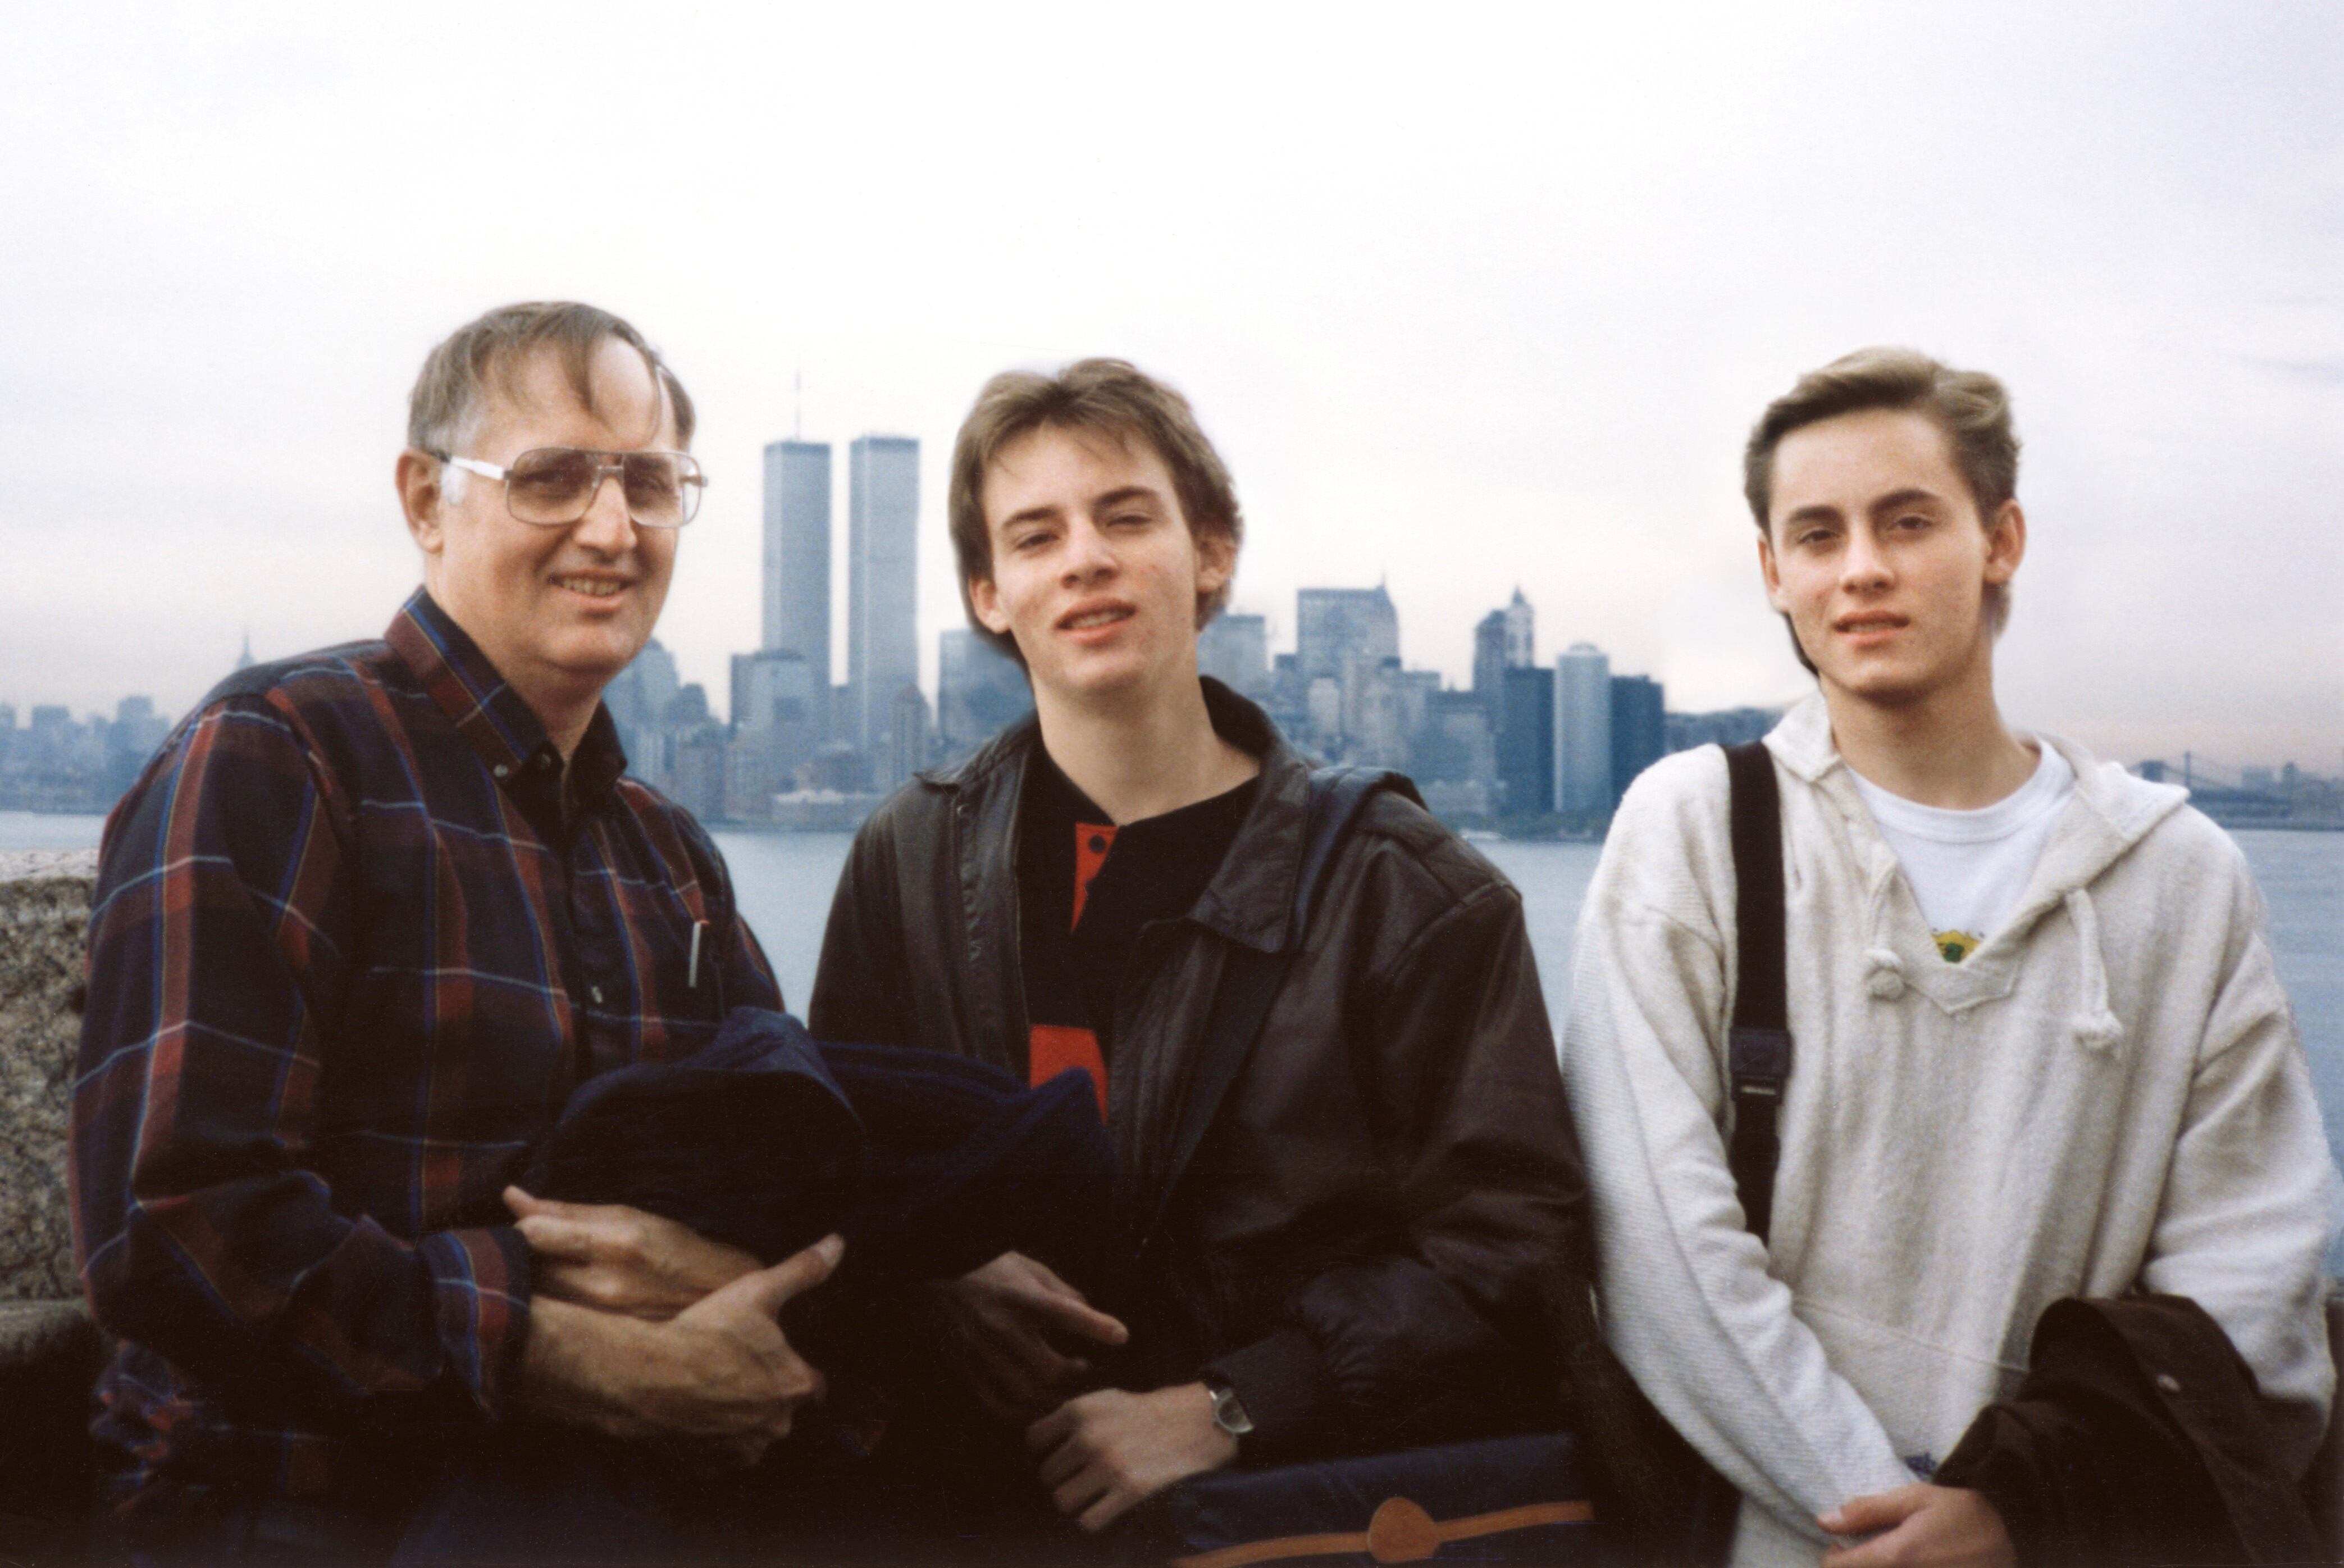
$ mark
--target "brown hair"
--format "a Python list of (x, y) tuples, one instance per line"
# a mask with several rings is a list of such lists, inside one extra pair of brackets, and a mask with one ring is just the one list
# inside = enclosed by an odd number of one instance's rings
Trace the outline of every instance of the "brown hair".
[(606, 339), (618, 339), (642, 354), (672, 411), (678, 443), (688, 448), (697, 422), (692, 400), (660, 355), (629, 322), (598, 308), (571, 301), (517, 303), (489, 311), (449, 336), (429, 353), (409, 398), (409, 446), (428, 452), (449, 452), (480, 411), (481, 396), (490, 385), (510, 396), (513, 369), (536, 349), (551, 349), (581, 405), (593, 410), (591, 373), (593, 353)]
[[(1851, 413), (1877, 410), (1919, 412), (1945, 434), (1952, 459), (1972, 494), (1981, 523), (1987, 526), (2004, 503), (2015, 498), (2021, 442), (2013, 428), (2009, 394), (1998, 379), (1986, 372), (1956, 370), (1915, 349), (1873, 346), (1854, 351), (1802, 376), (1791, 390), (1769, 404), (1749, 436), (1743, 455), (1744, 495), (1762, 534), (1769, 530), (1774, 455), (1782, 440), (1799, 429)], [(2009, 616), (2008, 584), (1987, 584), (1985, 606), (1991, 631), (1998, 636)], [(1793, 651), (1811, 673), (1817, 673), (1793, 632)]]
[[(992, 579), (991, 541), (981, 501), (985, 474), (1005, 446), (1043, 428), (1095, 431), (1122, 441), (1141, 440), (1166, 464), (1192, 537), (1226, 539), (1233, 558), (1242, 542), (1243, 519), (1228, 473), (1182, 394), (1119, 359), (1095, 358), (1074, 362), (1051, 377), (1030, 371), (1004, 371), (985, 384), (956, 437), (950, 470), (947, 511), (964, 607), (976, 633), (1022, 663), (1013, 638), (987, 628), (976, 618), (969, 584)], [(1200, 629), (1228, 601), (1229, 582), (1197, 597), (1197, 623)]]

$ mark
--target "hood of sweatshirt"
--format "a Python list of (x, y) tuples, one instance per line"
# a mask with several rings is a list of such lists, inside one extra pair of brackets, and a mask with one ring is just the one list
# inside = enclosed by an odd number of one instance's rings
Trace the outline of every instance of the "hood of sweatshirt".
[(2017, 907), (2007, 923), (1958, 966), (1906, 956), (1894, 937), (1894, 915), (1898, 895), (1910, 902), (1894, 853), (1883, 839), (1833, 741), (1826, 701), (1817, 692), (1794, 705), (1764, 740), (1777, 763), (1844, 817), (1852, 841), (1862, 847), (1870, 887), (1865, 984), (1872, 996), (1888, 1002), (1913, 986), (1951, 1014), (1999, 1000), (2015, 986), (2030, 933), (2042, 920), (2057, 916), (2074, 924), (2083, 972), (2078, 977), (2079, 1007), (2068, 1024), (2076, 1042), (2092, 1050), (2113, 1051), (2122, 1040), (2122, 1026), (2109, 1008), (2105, 959), (2090, 886), (2188, 798), (2180, 786), (2147, 782), (2064, 739), (2036, 735), (2067, 760), (2075, 775), (2074, 794), (2059, 816)]

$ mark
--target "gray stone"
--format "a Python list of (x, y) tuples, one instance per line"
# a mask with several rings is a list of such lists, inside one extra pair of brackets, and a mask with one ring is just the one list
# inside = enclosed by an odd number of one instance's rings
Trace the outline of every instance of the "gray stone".
[(45, 1359), (67, 1353), (88, 1340), (94, 1330), (86, 1309), (80, 1300), (0, 1301), (0, 1368), (28, 1366)]
[(96, 866), (96, 851), (0, 853), (0, 1301), (78, 1302), (80, 1291), (73, 1260), (65, 1178), (67, 1116), (82, 1007), (86, 930)]

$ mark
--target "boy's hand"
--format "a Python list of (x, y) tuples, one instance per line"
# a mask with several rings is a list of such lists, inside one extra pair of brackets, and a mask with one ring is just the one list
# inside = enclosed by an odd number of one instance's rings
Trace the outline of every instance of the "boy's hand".
[(1833, 1549), (1823, 1556), (1822, 1568), (2016, 1568), (2016, 1551), (1999, 1513), (1984, 1495), (1975, 1491), (1919, 1483), (1858, 1498), (1818, 1517), (1818, 1523), (1834, 1533), (1871, 1536), (1857, 1545)]
[(1188, 1476), (1234, 1463), (1238, 1442), (1213, 1420), (1214, 1398), (1202, 1383), (1190, 1383), (1141, 1394), (1109, 1389), (1076, 1398), (1029, 1427), (1027, 1447), (1040, 1456), (1039, 1477), (1061, 1514), (1076, 1517), (1086, 1531), (1099, 1531), (1150, 1494)]
[(1053, 1410), (1076, 1390), (1091, 1371), (1091, 1362), (1077, 1352), (1086, 1345), (1121, 1346), (1129, 1336), (1121, 1321), (1091, 1307), (1080, 1292), (1037, 1261), (1012, 1250), (938, 1289), (945, 1351), (966, 1376), (980, 1403), (998, 1419), (1023, 1425)]

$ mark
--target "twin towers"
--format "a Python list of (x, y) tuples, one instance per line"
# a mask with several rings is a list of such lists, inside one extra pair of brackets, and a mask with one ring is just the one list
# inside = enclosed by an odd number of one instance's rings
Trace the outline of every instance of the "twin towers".
[(833, 446), (793, 438), (771, 442), (763, 448), (762, 642), (758, 652), (735, 656), (733, 721), (745, 729), (770, 733), (772, 751), (809, 753), (842, 741), (863, 755), (872, 785), (888, 790), (924, 762), (925, 703), (917, 691), (916, 575), (920, 444), (914, 438), (869, 433), (847, 445), (847, 652), (844, 682), (834, 686), (832, 653)]

